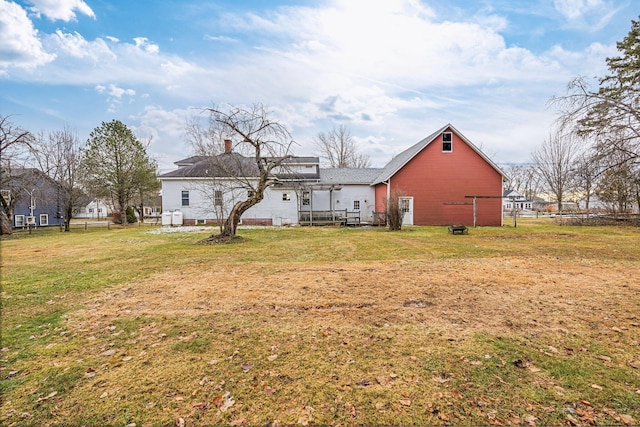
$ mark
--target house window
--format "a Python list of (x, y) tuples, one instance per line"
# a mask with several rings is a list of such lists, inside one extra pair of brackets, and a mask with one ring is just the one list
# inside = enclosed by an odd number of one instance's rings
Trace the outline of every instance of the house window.
[(43, 226), (48, 226), (48, 214), (40, 214), (39, 219), (40, 225)]
[(15, 227), (24, 227), (25, 225), (25, 216), (23, 215), (15, 215)]
[(189, 191), (183, 190), (181, 193), (181, 205), (184, 206), (189, 206)]
[(94, 209), (93, 208), (89, 208), (89, 212), (91, 215), (94, 211)]
[(442, 151), (445, 152), (452, 152), (452, 133), (448, 132), (442, 134)]
[(305, 206), (309, 206), (310, 204), (310, 192), (308, 191), (303, 191), (302, 196), (302, 205)]
[(223, 194), (221, 190), (215, 190), (214, 195), (214, 205), (217, 206), (222, 206), (223, 204)]
[(403, 213), (408, 213), (410, 209), (410, 200), (406, 198), (403, 198), (399, 200), (400, 204), (400, 208)]
[(283, 193), (282, 198), (283, 201), (290, 201), (291, 199), (291, 194), (289, 193)]
[(353, 209), (356, 210), (360, 210), (360, 201), (358, 200), (354, 200), (353, 205)]

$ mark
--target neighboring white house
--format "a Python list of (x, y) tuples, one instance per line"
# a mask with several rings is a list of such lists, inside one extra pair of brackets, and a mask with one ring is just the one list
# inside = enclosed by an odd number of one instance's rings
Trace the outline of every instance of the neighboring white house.
[(88, 219), (103, 220), (112, 214), (112, 209), (104, 200), (98, 199), (94, 199), (83, 207), (79, 209), (79, 212), (73, 217), (80, 219)]
[(503, 194), (503, 210), (508, 211), (513, 210), (515, 204), (515, 209), (520, 210), (533, 210), (533, 201), (523, 196), (515, 190), (505, 190)]

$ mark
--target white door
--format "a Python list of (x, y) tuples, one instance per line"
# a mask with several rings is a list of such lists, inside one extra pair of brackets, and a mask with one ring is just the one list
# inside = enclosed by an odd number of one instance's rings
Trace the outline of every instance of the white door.
[(400, 208), (404, 213), (402, 225), (413, 225), (413, 197), (400, 197), (399, 200)]

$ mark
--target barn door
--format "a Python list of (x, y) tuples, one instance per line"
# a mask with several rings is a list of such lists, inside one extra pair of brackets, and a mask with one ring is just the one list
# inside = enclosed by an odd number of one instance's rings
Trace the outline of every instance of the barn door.
[(413, 225), (413, 197), (399, 197), (399, 204), (402, 211), (404, 213), (402, 225)]

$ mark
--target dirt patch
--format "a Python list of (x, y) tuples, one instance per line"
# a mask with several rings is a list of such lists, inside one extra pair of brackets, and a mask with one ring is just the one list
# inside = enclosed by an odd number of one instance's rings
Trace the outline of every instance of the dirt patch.
[(187, 267), (179, 272), (160, 273), (145, 281), (109, 291), (90, 301), (88, 312), (81, 314), (94, 318), (143, 315), (200, 316), (213, 313), (233, 315), (239, 313), (268, 317), (274, 322), (283, 322), (300, 327), (321, 323), (326, 325), (357, 324), (419, 324), (449, 331), (459, 336), (485, 331), (496, 334), (512, 332), (535, 334), (545, 333), (571, 334), (573, 330), (590, 331), (594, 334), (611, 333), (611, 328), (638, 322), (638, 317), (628, 318), (629, 313), (640, 313), (640, 286), (633, 278), (639, 275), (640, 267), (633, 265), (617, 266), (585, 260), (576, 260), (572, 263), (543, 257), (526, 259), (518, 258), (392, 262), (374, 262), (327, 264), (296, 264), (204, 265)]

